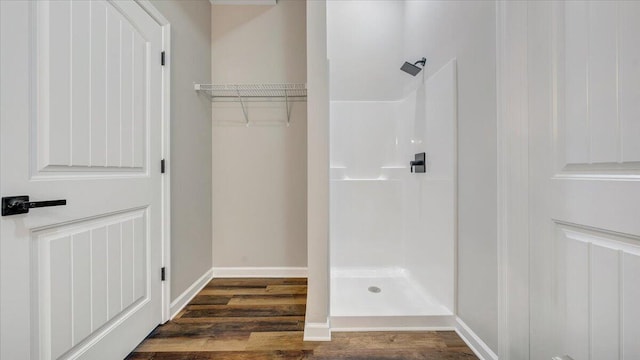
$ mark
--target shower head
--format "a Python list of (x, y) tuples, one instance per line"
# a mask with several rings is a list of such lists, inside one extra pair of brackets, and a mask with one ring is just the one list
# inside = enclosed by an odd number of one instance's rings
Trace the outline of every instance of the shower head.
[(420, 64), (424, 67), (426, 63), (426, 58), (423, 57), (421, 60), (417, 61), (413, 64), (406, 62), (402, 65), (401, 70), (413, 76), (415, 76), (423, 69), (416, 65)]

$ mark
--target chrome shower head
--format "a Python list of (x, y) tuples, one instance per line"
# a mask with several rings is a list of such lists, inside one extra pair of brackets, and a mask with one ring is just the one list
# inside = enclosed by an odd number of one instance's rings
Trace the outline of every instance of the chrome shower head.
[(426, 63), (426, 58), (423, 57), (421, 60), (417, 61), (413, 64), (406, 62), (402, 65), (401, 70), (413, 76), (416, 76), (422, 69), (423, 68), (416, 66), (421, 63), (422, 67), (424, 67)]

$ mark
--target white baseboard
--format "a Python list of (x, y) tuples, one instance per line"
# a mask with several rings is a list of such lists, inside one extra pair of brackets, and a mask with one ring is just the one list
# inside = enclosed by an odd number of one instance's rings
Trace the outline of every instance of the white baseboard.
[(331, 332), (337, 332), (370, 331), (450, 331), (455, 330), (456, 323), (454, 315), (437, 315), (433, 316), (330, 316)]
[(327, 321), (323, 323), (311, 323), (307, 322), (305, 323), (304, 336), (303, 341), (331, 341), (331, 330), (329, 320), (328, 318)]
[(307, 277), (308, 272), (306, 267), (213, 267), (213, 276), (217, 278), (221, 277), (225, 278), (246, 278), (250, 277), (265, 278), (292, 277)]
[(172, 319), (194, 298), (207, 284), (213, 277), (213, 268), (206, 272), (187, 289), (170, 304), (170, 319)]
[(456, 332), (464, 341), (475, 354), (479, 358), (482, 360), (498, 360), (498, 356), (491, 350), (487, 344), (483, 342), (481, 338), (476, 335), (459, 317), (456, 320)]

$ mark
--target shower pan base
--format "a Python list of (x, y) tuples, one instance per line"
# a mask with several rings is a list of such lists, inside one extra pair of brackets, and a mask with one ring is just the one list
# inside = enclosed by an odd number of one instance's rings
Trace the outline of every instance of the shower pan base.
[(455, 317), (452, 315), (436, 315), (432, 316), (330, 316), (330, 326), (332, 332), (369, 331), (455, 331)]
[(366, 269), (333, 269), (331, 276), (331, 331), (359, 331), (412, 330), (450, 330), (454, 328), (455, 318), (450, 310), (440, 304), (412, 278), (407, 270), (400, 268), (388, 268)]

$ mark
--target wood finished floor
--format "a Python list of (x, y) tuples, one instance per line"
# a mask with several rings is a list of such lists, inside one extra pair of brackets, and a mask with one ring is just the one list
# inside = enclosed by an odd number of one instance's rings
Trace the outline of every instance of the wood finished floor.
[(450, 359), (478, 359), (454, 331), (421, 332), (363, 332), (333, 333), (331, 342), (303, 342), (303, 336), (306, 296), (306, 278), (254, 279), (228, 279), (220, 278), (212, 280), (172, 321), (158, 327), (128, 356), (126, 360), (199, 360), (214, 359), (229, 360), (296, 359), (325, 360)]

